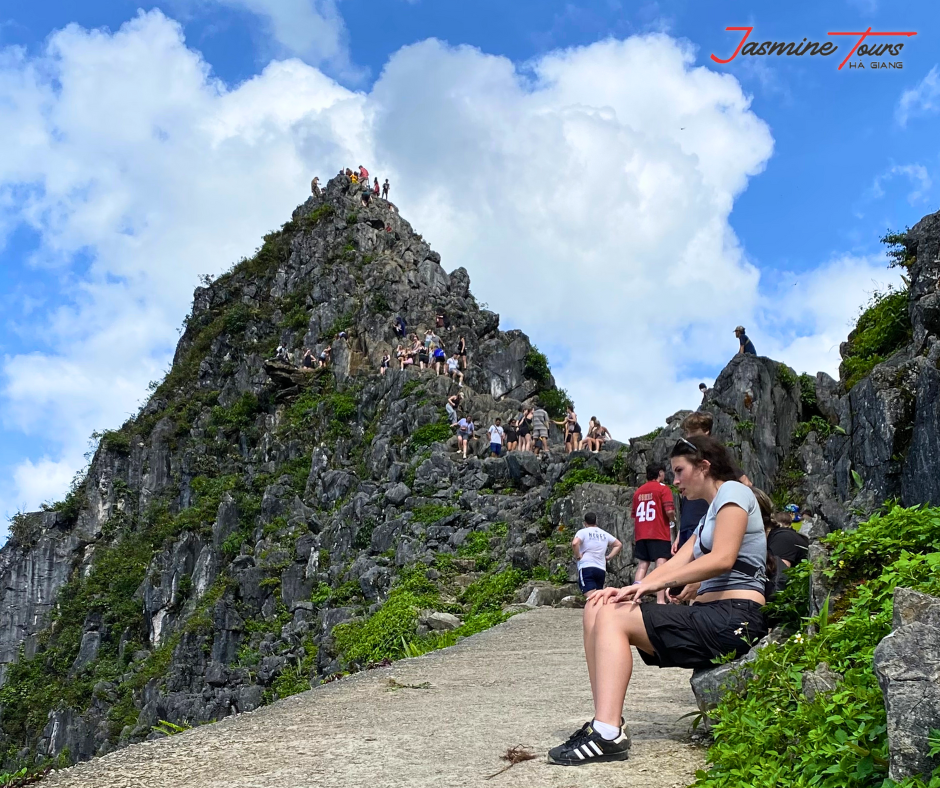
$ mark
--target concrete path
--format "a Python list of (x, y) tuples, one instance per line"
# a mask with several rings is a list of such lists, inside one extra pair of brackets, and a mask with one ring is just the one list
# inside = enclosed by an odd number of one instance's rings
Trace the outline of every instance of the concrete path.
[[(626, 719), (634, 737), (631, 758), (625, 762), (576, 767), (549, 766), (544, 753), (592, 716), (589, 686), (582, 656), (579, 610), (542, 609), (519, 615), (500, 626), (466, 640), (452, 648), (349, 677), (258, 710), (157, 741), (139, 744), (55, 774), (43, 782), (50, 788), (353, 788), (427, 788), (442, 786), (518, 786), (572, 788), (685, 788), (704, 763), (702, 751), (688, 743), (689, 721), (677, 719), (695, 708), (686, 671), (649, 669), (638, 659), (627, 699)], [(514, 745), (524, 745), (539, 756), (486, 780), (506, 764), (499, 757)], [(402, 684), (430, 683), (430, 689), (388, 689), (390, 678)]]

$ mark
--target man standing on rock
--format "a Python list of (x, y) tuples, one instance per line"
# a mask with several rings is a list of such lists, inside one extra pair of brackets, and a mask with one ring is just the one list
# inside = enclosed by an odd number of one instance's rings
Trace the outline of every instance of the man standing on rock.
[[(623, 546), (620, 540), (596, 525), (596, 516), (592, 511), (584, 514), (584, 526), (576, 534), (571, 544), (575, 558), (578, 562), (578, 581), (580, 590), (584, 594), (604, 588), (606, 576), (606, 561), (619, 554)], [(612, 549), (608, 555), (607, 550), (612, 544)]]
[[(664, 483), (665, 471), (661, 465), (648, 465), (647, 470), (647, 482), (638, 488), (633, 497), (632, 507), (635, 524), (635, 557), (639, 560), (634, 581), (640, 582), (648, 573), (652, 564), (658, 567), (665, 563), (671, 556), (672, 539), (670, 533), (670, 524), (675, 524), (676, 518), (672, 490)], [(666, 605), (666, 590), (657, 591), (657, 603)]]
[(534, 442), (534, 450), (537, 455), (539, 452), (539, 443), (547, 452), (548, 448), (548, 440), (550, 417), (539, 402), (534, 411), (532, 417), (532, 426)]

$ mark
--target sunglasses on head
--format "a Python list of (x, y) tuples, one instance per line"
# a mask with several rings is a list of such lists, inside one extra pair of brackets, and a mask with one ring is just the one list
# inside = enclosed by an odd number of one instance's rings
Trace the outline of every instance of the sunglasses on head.
[(684, 438), (679, 438), (673, 450), (673, 454), (679, 453), (684, 454), (688, 453), (687, 449), (696, 455), (700, 455), (700, 451), (698, 447), (690, 441)]

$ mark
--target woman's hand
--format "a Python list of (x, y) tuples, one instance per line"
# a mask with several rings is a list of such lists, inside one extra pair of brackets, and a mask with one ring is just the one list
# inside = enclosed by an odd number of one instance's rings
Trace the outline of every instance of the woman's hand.
[(675, 596), (668, 596), (668, 599), (675, 604), (681, 604), (692, 601), (696, 596), (701, 583), (697, 582), (688, 584), (687, 584), (679, 595)]

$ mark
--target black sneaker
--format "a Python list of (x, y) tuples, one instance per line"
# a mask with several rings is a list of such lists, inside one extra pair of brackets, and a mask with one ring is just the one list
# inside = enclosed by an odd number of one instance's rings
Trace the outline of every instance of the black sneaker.
[(552, 764), (572, 766), (598, 762), (627, 760), (631, 743), (629, 734), (623, 727), (615, 740), (607, 740), (594, 730), (591, 723), (587, 723), (580, 734), (563, 744), (551, 749), (548, 754), (548, 762)]
[[(575, 739), (580, 737), (584, 735), (587, 729), (591, 725), (591, 721), (588, 721), (579, 729), (570, 735), (566, 741), (568, 743), (572, 742)], [(625, 727), (625, 721), (624, 717), (621, 717), (621, 728)]]

